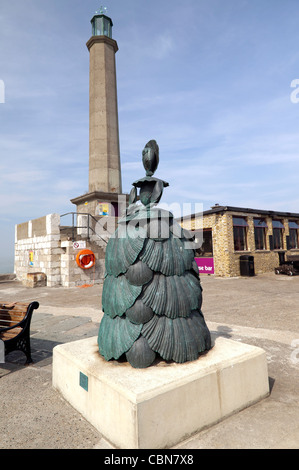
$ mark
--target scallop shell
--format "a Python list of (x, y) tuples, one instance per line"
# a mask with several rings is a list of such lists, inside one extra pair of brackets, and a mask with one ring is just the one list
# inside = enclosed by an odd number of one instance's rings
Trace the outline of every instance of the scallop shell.
[(194, 273), (195, 273), (198, 278), (199, 278), (200, 274), (199, 276), (199, 269), (197, 264), (195, 260), (194, 260), (192, 264), (192, 269)]
[(140, 259), (146, 263), (153, 271), (162, 273), (168, 276), (181, 275), (187, 270), (191, 269), (194, 258), (194, 254), (193, 250), (185, 250), (183, 240), (173, 237), (170, 233), (170, 238), (163, 241), (156, 241), (152, 239), (147, 239), (140, 257)]
[(174, 360), (175, 362), (182, 363), (188, 361), (197, 360), (199, 353), (211, 348), (210, 335), (201, 313), (195, 311), (187, 318), (180, 317), (175, 319), (171, 319), (164, 316), (162, 317), (155, 316), (147, 323), (142, 327), (142, 334), (148, 341), (150, 348), (159, 354), (165, 360)]
[(130, 283), (134, 285), (141, 286), (149, 282), (153, 277), (153, 272), (145, 263), (141, 261), (138, 261), (129, 267), (125, 275), (127, 279)]
[(156, 353), (151, 349), (148, 343), (147, 339), (142, 336), (140, 336), (134, 343), (130, 349), (126, 354), (126, 357), (129, 363), (135, 368), (145, 368), (150, 366), (154, 361), (156, 357)]
[(133, 306), (126, 311), (126, 317), (132, 322), (138, 324), (142, 324), (148, 322), (152, 318), (154, 314), (153, 310), (149, 307), (146, 306), (141, 299), (137, 299)]
[(170, 318), (185, 317), (189, 316), (192, 310), (198, 309), (201, 302), (201, 293), (202, 291), (200, 282), (191, 272), (187, 272), (182, 276), (165, 276), (162, 274), (155, 274), (152, 281), (145, 287), (141, 297), (145, 305), (152, 308), (155, 313), (159, 315), (165, 315)]
[(135, 286), (129, 283), (125, 276), (121, 275), (116, 278), (108, 274), (104, 281), (102, 295), (102, 310), (112, 318), (123, 315), (127, 309), (131, 307), (140, 294), (142, 290), (142, 286)]
[(99, 352), (107, 361), (113, 358), (117, 359), (129, 350), (139, 336), (141, 331), (142, 325), (136, 325), (132, 323), (124, 317), (117, 317), (113, 320), (105, 313), (101, 321), (98, 336), (98, 340)]
[(202, 352), (211, 348), (211, 337), (210, 332), (207, 326), (203, 315), (200, 309), (191, 313), (190, 317), (186, 319), (189, 326), (191, 332), (193, 333), (198, 344), (198, 352)]
[(166, 217), (164, 216), (161, 218), (153, 217), (152, 214), (146, 225), (147, 233), (148, 238), (158, 240), (164, 240), (168, 239), (172, 235), (169, 228), (169, 221), (170, 215)]
[(142, 249), (145, 241), (145, 231), (131, 226), (128, 224), (117, 228), (113, 236), (109, 240), (106, 249), (105, 262), (105, 266), (107, 274), (116, 276), (127, 271), (128, 267), (134, 263)]

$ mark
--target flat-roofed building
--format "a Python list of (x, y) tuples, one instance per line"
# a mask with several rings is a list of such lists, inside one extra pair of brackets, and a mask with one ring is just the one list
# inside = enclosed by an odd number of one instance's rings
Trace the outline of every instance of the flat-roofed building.
[(273, 271), (281, 262), (283, 257), (287, 260), (290, 256), (299, 255), (299, 243), (298, 239), (299, 229), (299, 213), (255, 209), (216, 205), (209, 210), (197, 214), (193, 214), (181, 220), (182, 227), (199, 233), (203, 230), (203, 242), (196, 252), (200, 273), (212, 274), (227, 277), (246, 275), (246, 269), (242, 270), (243, 265), (248, 268), (248, 275), (264, 273)]

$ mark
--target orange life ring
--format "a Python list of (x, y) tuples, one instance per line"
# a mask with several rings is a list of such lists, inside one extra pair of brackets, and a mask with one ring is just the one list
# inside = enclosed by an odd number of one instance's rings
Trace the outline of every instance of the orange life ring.
[(95, 257), (94, 253), (90, 250), (88, 249), (84, 249), (79, 252), (76, 257), (76, 261), (78, 266), (83, 269), (89, 269), (94, 266), (95, 262)]

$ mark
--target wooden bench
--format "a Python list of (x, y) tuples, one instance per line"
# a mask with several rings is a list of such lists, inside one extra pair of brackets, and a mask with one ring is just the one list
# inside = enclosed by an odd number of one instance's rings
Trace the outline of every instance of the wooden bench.
[(26, 363), (32, 363), (30, 341), (30, 326), (33, 310), (39, 308), (39, 302), (23, 303), (24, 302), (4, 303), (0, 302), (0, 339), (4, 342), (5, 348), (5, 354), (17, 350), (19, 350), (25, 353), (27, 359)]

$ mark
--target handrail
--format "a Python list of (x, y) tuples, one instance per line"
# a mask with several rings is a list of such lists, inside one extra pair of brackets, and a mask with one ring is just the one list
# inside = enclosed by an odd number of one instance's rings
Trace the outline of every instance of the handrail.
[[(108, 243), (105, 239), (94, 230), (90, 223), (90, 218), (92, 218), (96, 223), (98, 222), (96, 218), (92, 215), (89, 213), (73, 212), (70, 212), (63, 214), (60, 216), (61, 218), (68, 215), (72, 215), (72, 226), (71, 224), (72, 232), (72, 241), (76, 240), (75, 239), (75, 229), (82, 228), (87, 228), (87, 237), (86, 237), (89, 241), (90, 237), (90, 231), (91, 231), (97, 236), (103, 240), (106, 244)], [(82, 215), (87, 216), (87, 226), (78, 226), (75, 222), (75, 215)], [(66, 227), (65, 230), (67, 229), (69, 227)], [(60, 230), (64, 230), (65, 229), (62, 229)]]

